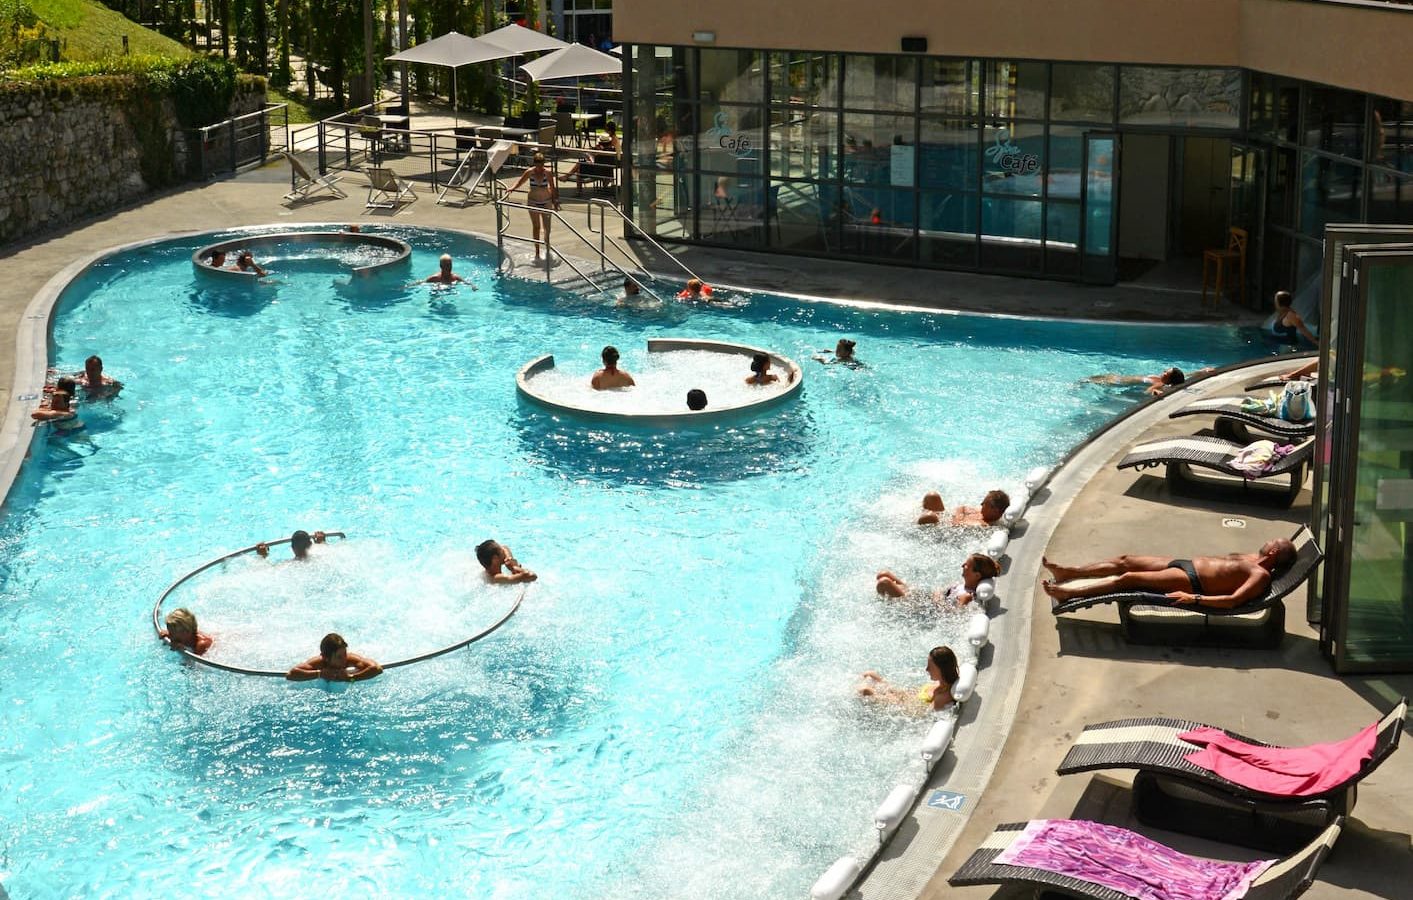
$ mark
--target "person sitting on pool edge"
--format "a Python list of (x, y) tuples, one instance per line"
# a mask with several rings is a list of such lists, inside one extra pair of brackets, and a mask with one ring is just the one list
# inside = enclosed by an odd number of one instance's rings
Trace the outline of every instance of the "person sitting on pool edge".
[(253, 254), (248, 250), (242, 250), (238, 256), (235, 268), (240, 271), (248, 272), (252, 271), (260, 277), (268, 276), (268, 271), (256, 264), (253, 258)]
[(291, 668), (285, 677), (291, 681), (308, 681), (321, 678), (328, 681), (363, 681), (382, 675), (383, 669), (377, 662), (348, 650), (347, 642), (338, 633), (329, 633), (320, 641), (320, 655), (312, 658)]
[(450, 254), (443, 253), (439, 258), (439, 272), (424, 279), (425, 283), (447, 284), (468, 283), (474, 290), (475, 286), (470, 284), (466, 279), (452, 271), (453, 265), (453, 259)]
[[(998, 577), (1000, 568), (994, 560), (983, 554), (971, 554), (963, 563), (961, 571), (962, 580), (934, 592), (931, 599), (939, 605), (949, 604), (960, 607), (971, 602), (976, 588), (983, 579)], [(885, 569), (876, 576), (875, 590), (880, 596), (895, 599), (906, 597), (911, 588), (898, 576)]]
[(195, 615), (186, 608), (176, 608), (165, 617), (166, 630), (159, 632), (159, 636), (168, 642), (172, 650), (185, 650), (201, 656), (211, 647), (213, 640), (210, 636), (200, 632)]
[(591, 387), (595, 390), (604, 390), (629, 387), (635, 386), (635, 382), (631, 375), (617, 367), (620, 356), (616, 347), (610, 345), (604, 347), (600, 354), (604, 367), (600, 370), (596, 371), (591, 378)]
[(1010, 498), (1003, 490), (991, 490), (986, 494), (979, 507), (960, 506), (953, 515), (952, 524), (962, 526), (997, 526), (1010, 503)]
[(927, 658), (926, 670), (930, 681), (915, 692), (895, 687), (875, 671), (866, 671), (860, 676), (863, 680), (856, 690), (860, 696), (897, 706), (906, 711), (941, 711), (953, 703), (952, 688), (960, 677), (958, 664), (954, 652), (947, 646), (936, 646), (930, 651)]
[(207, 256), (207, 264), (214, 268), (224, 268), (226, 261), (226, 253), (222, 250), (210, 250)]
[(537, 581), (537, 574), (521, 566), (514, 557), (510, 549), (493, 540), (485, 540), (475, 548), (476, 557), (483, 568), (488, 581), (498, 584), (529, 582)]
[(102, 359), (95, 354), (85, 359), (85, 367), (83, 373), (75, 373), (74, 377), (78, 385), (84, 388), (86, 399), (92, 400), (101, 399), (112, 399), (124, 388), (122, 383), (104, 374)]
[(707, 404), (707, 396), (703, 390), (694, 388), (688, 391), (686, 400), (689, 410), (694, 411), (700, 411), (706, 408)]
[[(326, 542), (326, 533), (322, 531), (315, 531), (312, 537), (307, 531), (298, 530), (293, 533), (289, 542), (294, 559), (301, 560), (307, 560), (311, 545), (315, 543), (322, 544)], [(267, 557), (269, 553), (269, 544), (265, 542), (259, 542), (255, 547), (257, 554), (262, 557)]]
[[(1123, 556), (1075, 567), (1062, 566), (1042, 557), (1042, 563), (1055, 579), (1042, 581), (1042, 590), (1053, 599), (1061, 602), (1121, 591), (1137, 591), (1163, 594), (1180, 605), (1197, 605), (1225, 609), (1233, 608), (1262, 596), (1269, 587), (1273, 576), (1285, 571), (1295, 562), (1297, 551), (1289, 539), (1277, 539), (1264, 543), (1255, 554), (1231, 554), (1219, 557), (1195, 557), (1190, 560), (1151, 556)], [(1076, 579), (1099, 579), (1080, 587), (1065, 587), (1060, 583)]]

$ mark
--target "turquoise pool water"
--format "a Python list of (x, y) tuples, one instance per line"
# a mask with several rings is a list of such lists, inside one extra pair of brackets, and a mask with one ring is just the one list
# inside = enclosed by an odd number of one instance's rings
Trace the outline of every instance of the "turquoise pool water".
[[(917, 497), (934, 486), (954, 505), (1057, 460), (1074, 441), (1137, 398), (1079, 382), (1085, 374), (1218, 364), (1269, 351), (1235, 329), (1109, 326), (860, 310), (753, 294), (734, 309), (631, 310), (491, 274), (494, 249), (459, 236), (397, 228), (416, 248), (411, 273), (427, 276), (445, 248), (481, 289), (440, 290), (396, 277), (355, 285), (318, 260), (273, 260), (274, 285), (230, 288), (194, 276), (188, 254), (222, 234), (172, 241), (106, 258), (74, 283), (56, 311), (51, 359), (70, 370), (95, 351), (127, 386), (115, 404), (84, 407), (84, 437), (37, 440), (0, 521), (0, 823), (0, 884), (13, 898), (166, 896), (184, 892), (286, 897), (313, 890), (386, 896), (750, 898), (800, 896), (833, 858), (867, 844), (870, 817), (927, 724), (860, 706), (851, 693), (856, 674), (867, 667), (918, 685), (925, 650), (956, 632), (947, 618), (882, 606), (872, 593), (872, 573), (885, 566), (926, 585), (950, 582), (973, 536), (911, 528)], [(705, 337), (764, 346), (803, 361), (847, 334), (868, 368), (806, 365), (803, 395), (765, 415), (695, 432), (633, 431), (553, 417), (516, 399), (513, 372), (542, 351), (588, 376), (604, 343), (618, 344), (630, 372), (652, 335)], [(158, 593), (207, 558), (301, 527), (347, 530), (306, 571), (248, 559), (212, 574), (175, 599), (195, 608), (224, 658), (292, 665), (335, 625), (359, 648), (385, 656), (420, 650), (487, 619), (507, 596), (477, 585), (470, 549), (486, 536), (502, 539), (541, 577), (507, 627), (474, 648), (337, 693), (188, 666), (155, 642), (147, 616)]]

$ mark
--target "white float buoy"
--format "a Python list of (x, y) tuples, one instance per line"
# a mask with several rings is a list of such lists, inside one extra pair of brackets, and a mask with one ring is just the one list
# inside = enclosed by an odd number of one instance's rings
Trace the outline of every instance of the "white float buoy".
[(986, 646), (989, 641), (989, 631), (990, 617), (984, 612), (975, 612), (970, 619), (967, 628), (967, 639), (977, 651)]
[(984, 607), (988, 607), (990, 603), (995, 597), (995, 581), (991, 578), (985, 578), (979, 582), (973, 593), (973, 597), (977, 601)]
[(937, 721), (928, 732), (920, 748), (920, 755), (925, 762), (929, 770), (942, 755), (950, 744), (954, 733), (956, 719), (951, 717)]
[(1009, 540), (1009, 535), (1007, 531), (1003, 530), (999, 530), (988, 539), (986, 545), (985, 552), (987, 556), (994, 560), (999, 560), (1005, 553)]
[(1049, 469), (1041, 465), (1030, 470), (1025, 479), (1025, 485), (1028, 491), (1033, 493), (1037, 488), (1045, 482), (1049, 474)]
[(855, 857), (845, 855), (831, 865), (812, 886), (810, 894), (811, 900), (840, 900), (857, 878), (861, 870), (859, 862)]
[(959, 668), (959, 676), (957, 681), (952, 687), (951, 693), (954, 699), (960, 702), (969, 699), (973, 692), (976, 684), (978, 673), (977, 667), (971, 663), (964, 663)]
[(880, 843), (886, 840), (900, 825), (909, 810), (916, 795), (918, 785), (898, 784), (890, 792), (876, 811), (874, 817), (875, 828), (879, 831)]

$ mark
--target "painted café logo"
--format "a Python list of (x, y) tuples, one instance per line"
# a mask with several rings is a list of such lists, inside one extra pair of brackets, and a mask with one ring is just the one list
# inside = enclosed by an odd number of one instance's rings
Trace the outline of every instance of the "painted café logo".
[(727, 121), (727, 116), (725, 112), (718, 111), (715, 115), (713, 127), (706, 132), (709, 143), (712, 143), (739, 159), (745, 159), (751, 157), (753, 146), (750, 137), (746, 134), (733, 132)]
[(1039, 155), (1022, 152), (1021, 148), (1011, 141), (1009, 129), (997, 129), (994, 145), (985, 151), (985, 155), (1004, 171), (1010, 174), (1023, 176), (1037, 173), (1040, 168)]

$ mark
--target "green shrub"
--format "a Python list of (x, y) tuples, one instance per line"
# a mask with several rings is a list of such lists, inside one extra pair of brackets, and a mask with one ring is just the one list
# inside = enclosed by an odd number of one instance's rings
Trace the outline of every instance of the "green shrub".
[[(87, 62), (64, 62), (30, 66), (5, 73), (5, 81), (24, 83), (71, 82), (77, 96), (81, 96), (94, 90), (110, 91), (112, 87), (99, 88), (96, 82), (115, 76), (125, 81), (132, 96), (144, 95), (172, 100), (178, 121), (183, 127), (192, 128), (211, 124), (227, 118), (230, 103), (237, 90), (237, 68), (229, 60), (201, 57), (182, 59), (148, 56), (120, 56)], [(248, 90), (259, 87), (245, 82), (241, 86)]]

